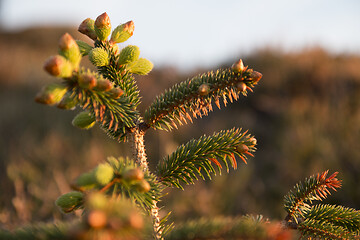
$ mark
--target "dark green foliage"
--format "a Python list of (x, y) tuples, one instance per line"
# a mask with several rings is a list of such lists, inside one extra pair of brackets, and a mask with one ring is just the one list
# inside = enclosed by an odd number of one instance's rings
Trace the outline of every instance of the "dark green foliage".
[[(211, 173), (215, 174), (216, 172), (213, 163), (220, 172), (223, 164), (228, 172), (229, 170), (229, 166), (228, 162), (230, 162), (233, 168), (237, 169), (237, 162), (235, 158), (235, 155), (241, 158), (246, 163), (246, 154), (251, 155), (255, 150), (254, 144), (251, 140), (251, 135), (246, 132), (241, 132), (241, 129), (234, 128), (233, 129), (216, 133), (211, 136), (203, 136), (197, 140), (193, 139), (185, 145), (181, 145), (176, 151), (159, 162), (158, 167), (158, 174), (161, 181), (165, 184), (183, 189), (181, 183), (188, 184), (193, 184), (195, 179), (197, 180), (199, 176), (204, 179), (206, 175), (211, 180)], [(249, 150), (245, 152), (239, 152), (237, 147), (240, 145), (247, 145)]]

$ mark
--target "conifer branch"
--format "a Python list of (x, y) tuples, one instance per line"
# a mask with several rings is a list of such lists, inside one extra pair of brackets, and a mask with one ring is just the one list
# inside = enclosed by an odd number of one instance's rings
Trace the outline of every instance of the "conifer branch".
[(214, 102), (220, 110), (220, 99), (222, 99), (225, 107), (229, 100), (231, 102), (238, 100), (240, 94), (246, 96), (247, 90), (252, 91), (252, 87), (263, 77), (260, 73), (244, 67), (240, 71), (234, 67), (230, 69), (218, 70), (215, 72), (209, 72), (198, 76), (175, 85), (156, 98), (145, 113), (145, 123), (150, 127), (157, 129), (162, 129), (171, 130), (179, 125), (186, 124), (188, 121), (193, 122), (192, 118), (202, 117), (212, 111), (212, 102)]
[(310, 219), (318, 222), (319, 223), (323, 223), (327, 222), (335, 226), (343, 227), (347, 231), (353, 234), (358, 235), (360, 234), (360, 211), (351, 208), (347, 208), (342, 206), (338, 206), (325, 204), (320, 204), (312, 207), (309, 211), (305, 213), (305, 219)]
[(336, 187), (337, 188), (341, 187), (341, 181), (336, 178), (338, 173), (336, 172), (327, 178), (328, 170), (319, 175), (307, 178), (304, 182), (300, 182), (294, 186), (294, 189), (287, 194), (284, 198), (284, 205), (285, 209), (288, 214), (285, 220), (289, 222), (292, 218), (296, 223), (299, 217), (304, 217), (304, 214), (309, 211), (312, 207), (308, 204), (316, 200), (320, 201), (326, 198), (328, 194), (330, 194), (329, 188), (336, 191)]
[(241, 133), (241, 129), (233, 128), (233, 129), (216, 133), (211, 136), (203, 136), (196, 140), (194, 139), (185, 144), (180, 146), (176, 151), (159, 162), (157, 169), (158, 174), (161, 182), (169, 186), (173, 186), (183, 189), (181, 183), (188, 184), (193, 184), (195, 179), (197, 180), (199, 176), (204, 179), (206, 175), (211, 180), (211, 173), (217, 174), (214, 167), (215, 165), (219, 172), (221, 171), (223, 164), (228, 172), (229, 170), (229, 166), (228, 162), (230, 162), (233, 168), (237, 169), (237, 162), (234, 156), (238, 156), (242, 161), (246, 163), (247, 155), (253, 156), (251, 153), (255, 151), (256, 140), (246, 131)]

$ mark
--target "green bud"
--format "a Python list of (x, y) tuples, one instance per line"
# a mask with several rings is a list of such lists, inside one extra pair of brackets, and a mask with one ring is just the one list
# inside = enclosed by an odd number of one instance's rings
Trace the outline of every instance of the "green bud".
[(138, 60), (140, 53), (140, 51), (138, 47), (134, 45), (129, 45), (122, 49), (119, 55), (118, 64), (119, 65), (121, 65), (131, 63), (136, 61), (137, 60)]
[(76, 186), (80, 187), (84, 189), (91, 189), (95, 187), (97, 182), (96, 183), (95, 175), (93, 171), (85, 173), (84, 173), (79, 176), (76, 180), (75, 182)]
[(94, 65), (98, 67), (105, 66), (109, 64), (109, 56), (106, 50), (102, 48), (98, 47), (94, 48), (89, 52), (89, 59), (92, 63)]
[(66, 33), (60, 38), (59, 43), (59, 54), (63, 56), (70, 61), (73, 65), (75, 69), (77, 69), (80, 63), (81, 59), (81, 55), (79, 47), (76, 42), (71, 36), (70, 34)]
[(83, 197), (84, 197), (83, 193), (77, 191), (73, 191), (60, 196), (55, 202), (55, 204), (63, 211), (61, 212), (67, 213), (72, 212), (72, 211), (77, 209), (82, 206), (83, 202)]
[(133, 34), (134, 30), (134, 25), (133, 21), (129, 21), (116, 27), (113, 31), (111, 37), (111, 41), (115, 43), (119, 43), (124, 42), (130, 38)]
[(95, 125), (96, 121), (95, 117), (92, 115), (87, 111), (82, 111), (84, 112), (81, 112), (77, 115), (75, 117), (72, 122), (73, 126), (77, 127), (81, 129), (89, 129)]
[(144, 58), (140, 58), (135, 62), (131, 64), (127, 67), (130, 72), (136, 74), (142, 75), (146, 75), (152, 70), (153, 66), (152, 62)]
[(76, 106), (78, 101), (73, 97), (71, 97), (71, 93), (69, 92), (68, 91), (57, 105), (58, 108), (62, 109), (71, 110), (75, 109)]
[(150, 191), (151, 187), (149, 183), (145, 180), (144, 179), (140, 181), (134, 185), (136, 190), (142, 193), (146, 193), (146, 192)]
[(95, 32), (94, 25), (94, 20), (89, 18), (86, 18), (79, 26), (78, 30), (81, 34), (82, 33), (87, 36), (93, 40), (96, 40), (97, 38), (97, 36)]
[(108, 206), (109, 201), (105, 195), (101, 193), (97, 192), (95, 192), (88, 195), (86, 203), (88, 207), (92, 210), (95, 209), (99, 210), (103, 210), (107, 208)]
[(88, 55), (88, 54), (91, 50), (93, 47), (85, 42), (80, 40), (76, 40), (76, 42), (80, 50), (81, 55), (84, 56)]
[(35, 100), (36, 102), (49, 105), (53, 105), (61, 101), (68, 89), (67, 88), (65, 85), (57, 83), (52, 83), (42, 88), (42, 90), (36, 95)]
[(105, 185), (111, 181), (114, 175), (114, 172), (112, 167), (108, 164), (99, 164), (95, 170), (95, 178), (98, 183), (102, 185)]
[(44, 70), (48, 72), (51, 75), (56, 77), (65, 78), (71, 77), (73, 72), (73, 67), (71, 63), (65, 58), (64, 57), (59, 55), (54, 55), (56, 56), (52, 56), (45, 62), (44, 66)]
[(90, 89), (94, 88), (97, 84), (97, 80), (96, 77), (90, 74), (86, 73), (82, 74), (81, 73), (78, 77), (78, 82), (79, 86), (86, 89)]
[(111, 26), (110, 19), (106, 12), (104, 12), (104, 13), (98, 16), (95, 21), (94, 25), (94, 29), (96, 34), (99, 39), (99, 40), (104, 41), (107, 39), (111, 32)]

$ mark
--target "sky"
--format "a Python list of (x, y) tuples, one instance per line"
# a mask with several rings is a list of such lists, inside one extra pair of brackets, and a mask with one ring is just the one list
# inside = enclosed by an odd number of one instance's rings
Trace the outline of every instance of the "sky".
[(360, 54), (360, 0), (247, 0), (183, 0), (179, 1), (171, 0), (127, 0), (103, 0), (99, 1), (83, 0), (2, 0), (0, 8), (0, 25), (7, 30), (16, 31), (30, 27), (47, 25), (51, 24), (77, 27), (83, 20), (89, 17), (94, 19), (103, 12), (107, 12), (110, 17), (113, 28), (122, 23), (133, 20), (135, 24), (135, 31), (133, 37), (125, 43), (140, 46), (141, 56), (150, 59), (156, 66), (173, 65), (180, 69), (190, 69), (200, 67), (208, 68), (219, 64), (224, 61), (236, 60), (256, 50), (268, 47), (280, 48), (285, 51), (299, 51), (305, 48), (320, 46), (333, 53), (341, 53)]

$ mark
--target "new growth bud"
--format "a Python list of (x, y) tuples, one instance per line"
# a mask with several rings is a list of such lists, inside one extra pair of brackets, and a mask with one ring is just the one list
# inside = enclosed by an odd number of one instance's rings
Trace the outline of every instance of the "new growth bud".
[(124, 42), (130, 38), (133, 34), (134, 30), (134, 25), (133, 21), (129, 21), (116, 27), (113, 31), (111, 37), (111, 41), (114, 43), (119, 43)]
[(96, 40), (97, 38), (97, 36), (95, 32), (94, 25), (94, 20), (89, 18), (86, 18), (79, 26), (78, 30), (81, 34), (82, 33), (87, 36), (93, 40)]
[(134, 62), (139, 59), (140, 51), (138, 47), (134, 45), (129, 45), (122, 49), (119, 55), (118, 64), (119, 65), (127, 64), (130, 63)]
[(236, 85), (236, 87), (239, 92), (243, 92), (246, 91), (247, 87), (247, 86), (244, 82), (240, 81), (242, 82), (238, 82)]
[(143, 171), (138, 168), (134, 168), (136, 169), (130, 169), (124, 172), (123, 177), (124, 180), (127, 181), (139, 181), (143, 179), (144, 178), (144, 174)]
[(240, 153), (244, 153), (248, 152), (249, 148), (244, 144), (240, 144), (236, 147), (236, 151)]
[(98, 67), (105, 66), (109, 64), (109, 56), (106, 50), (102, 48), (98, 47), (94, 48), (89, 52), (89, 59), (92, 63), (94, 65)]
[(122, 89), (118, 88), (112, 88), (112, 89), (108, 91), (110, 95), (110, 97), (114, 98), (112, 99), (117, 99), (121, 97), (124, 93), (124, 91)]
[(111, 181), (114, 175), (114, 172), (112, 167), (108, 164), (99, 164), (95, 170), (95, 178), (98, 183), (102, 185), (105, 185)]
[(52, 56), (45, 62), (44, 66), (44, 70), (48, 72), (51, 75), (57, 77), (63, 78), (67, 78), (72, 76), (73, 68), (72, 64), (65, 58), (64, 57), (59, 55), (54, 55), (56, 56)]
[(236, 72), (240, 72), (240, 73), (244, 71), (245, 69), (242, 59), (238, 60), (240, 61), (235, 62), (232, 66), (232, 70)]
[(205, 84), (201, 84), (198, 89), (198, 93), (202, 96), (207, 96), (205, 95), (209, 94), (210, 88), (208, 84), (204, 83)]
[(112, 89), (113, 87), (113, 83), (107, 79), (101, 79), (97, 80), (96, 88), (94, 88), (98, 91), (108, 91)]
[(262, 74), (260, 72), (254, 71), (253, 71), (250, 76), (252, 79), (254, 83), (256, 83), (262, 78)]
[(66, 33), (60, 38), (59, 43), (59, 54), (66, 58), (68, 60), (73, 64), (75, 70), (76, 69), (77, 69), (80, 63), (81, 59), (81, 55), (79, 47), (76, 42), (72, 37), (70, 34)]
[(142, 193), (146, 193), (146, 192), (150, 191), (151, 187), (149, 183), (145, 180), (144, 179), (135, 184), (135, 189), (140, 192)]
[(86, 74), (80, 74), (78, 77), (78, 82), (79, 86), (86, 89), (90, 89), (94, 88), (97, 84), (97, 80), (96, 77), (90, 74), (84, 73)]
[(96, 121), (95, 117), (87, 111), (82, 111), (84, 112), (81, 112), (77, 115), (75, 117), (72, 122), (73, 126), (77, 127), (81, 129), (89, 129), (95, 125)]
[(51, 105), (55, 104), (61, 101), (61, 100), (67, 91), (67, 87), (65, 85), (56, 83), (52, 83), (42, 88), (42, 90), (36, 95), (35, 100), (36, 102), (44, 104)]
[(68, 91), (57, 105), (58, 108), (62, 109), (71, 110), (75, 109), (75, 108), (77, 104), (77, 100), (75, 98), (71, 97), (71, 93), (69, 92)]
[(131, 64), (128, 65), (127, 68), (130, 72), (135, 74), (142, 75), (146, 75), (152, 70), (153, 66), (152, 62), (144, 58), (140, 58), (135, 62)]
[(79, 207), (83, 204), (83, 193), (77, 191), (73, 191), (60, 196), (55, 202), (55, 203), (64, 213), (68, 213), (74, 210)]
[(104, 41), (107, 39), (111, 32), (111, 24), (110, 19), (106, 12), (104, 12), (104, 13), (98, 16), (95, 21), (94, 26), (95, 32), (100, 41)]
[(252, 145), (256, 145), (257, 143), (257, 139), (253, 137), (252, 136), (249, 140), (249, 141)]

